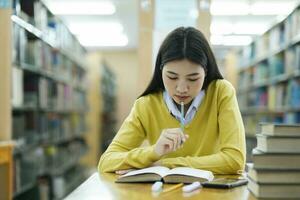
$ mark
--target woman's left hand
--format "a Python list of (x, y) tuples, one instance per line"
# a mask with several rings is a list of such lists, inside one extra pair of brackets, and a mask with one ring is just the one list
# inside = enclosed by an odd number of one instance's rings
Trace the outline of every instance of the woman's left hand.
[(119, 175), (123, 175), (135, 169), (127, 169), (125, 170), (118, 170), (114, 172)]

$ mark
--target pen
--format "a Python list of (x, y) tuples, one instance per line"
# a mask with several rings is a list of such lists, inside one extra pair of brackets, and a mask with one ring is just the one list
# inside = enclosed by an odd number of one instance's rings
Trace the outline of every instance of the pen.
[(184, 102), (181, 102), (181, 129), (183, 133), (184, 130)]
[(164, 192), (161, 193), (166, 193), (177, 189), (178, 188), (179, 188), (185, 184), (182, 183), (178, 183), (180, 184), (177, 184), (168, 188), (162, 191)]
[[(181, 102), (181, 118), (180, 123), (182, 132), (184, 132), (184, 102)], [(181, 146), (183, 144), (184, 140), (181, 140)]]

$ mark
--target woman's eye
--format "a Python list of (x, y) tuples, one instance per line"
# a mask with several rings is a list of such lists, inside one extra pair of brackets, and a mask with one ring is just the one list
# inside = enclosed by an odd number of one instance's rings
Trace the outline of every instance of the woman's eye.
[(195, 78), (197, 79), (188, 79), (188, 80), (193, 82), (198, 80), (200, 78)]
[(176, 77), (167, 77), (172, 80), (176, 80), (178, 78)]

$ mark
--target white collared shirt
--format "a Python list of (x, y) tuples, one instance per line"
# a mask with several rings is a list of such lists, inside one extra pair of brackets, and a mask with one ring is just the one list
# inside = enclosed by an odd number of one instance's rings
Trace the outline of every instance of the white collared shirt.
[[(187, 112), (184, 118), (184, 125), (185, 125), (192, 121), (198, 109), (199, 105), (200, 105), (205, 94), (204, 90), (201, 90), (197, 96), (194, 99)], [(163, 97), (166, 104), (170, 113), (178, 120), (180, 121), (181, 117), (181, 114), (175, 103), (172, 98), (168, 93), (166, 90), (163, 93)]]

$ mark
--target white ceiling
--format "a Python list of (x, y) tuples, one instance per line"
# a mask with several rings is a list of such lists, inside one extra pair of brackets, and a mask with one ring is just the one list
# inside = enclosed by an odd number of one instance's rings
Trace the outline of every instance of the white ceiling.
[[(138, 35), (138, 0), (43, 0), (54, 14), (55, 12), (55, 7), (51, 9), (54, 4), (58, 2), (69, 2), (71, 6), (73, 2), (111, 2), (115, 7), (115, 13), (110, 15), (92, 15), (88, 14), (82, 15), (59, 15), (60, 18), (67, 24), (72, 31), (71, 25), (86, 24), (92, 24), (92, 28), (88, 31), (89, 27), (83, 27), (81, 33), (91, 39), (95, 41), (95, 46), (86, 46), (86, 48), (91, 50), (95, 49), (108, 50), (133, 49), (137, 47)], [(108, 23), (121, 24), (122, 28), (121, 32), (128, 37), (128, 44), (124, 46), (97, 46), (97, 42), (100, 37), (107, 41), (111, 39), (116, 39), (116, 37), (112, 31), (106, 30), (96, 30), (103, 26), (104, 28), (103, 23)]]
[[(251, 36), (252, 38), (259, 34), (261, 34), (273, 24), (277, 22), (290, 12), (291, 9), (285, 9), (283, 5), (286, 4), (293, 8), (299, 3), (299, 0), (211, 0), (211, 10), (215, 13), (212, 17), (212, 24), (211, 30), (212, 34), (211, 43), (213, 44), (215, 49), (227, 49), (234, 46), (234, 42), (229, 41), (228, 47), (222, 44), (218, 45), (214, 45), (218, 43), (218, 37), (223, 41), (225, 40), (224, 36)], [(103, 38), (108, 37), (104, 40), (108, 41), (111, 38), (118, 38), (113, 33), (105, 30), (103, 30), (97, 33), (97, 28), (101, 24), (96, 25), (95, 24), (91, 30), (85, 30), (88, 28), (81, 28), (88, 33), (85, 33), (86, 37), (90, 39), (94, 37), (95, 46), (91, 47), (87, 47), (87, 49), (95, 49), (108, 50), (133, 49), (137, 47), (138, 37), (138, 7), (141, 2), (145, 4), (148, 0), (97, 0), (102, 2), (112, 2), (115, 7), (115, 13), (111, 15), (62, 15), (63, 20), (69, 25), (76, 23), (83, 23), (85, 24), (94, 22), (97, 23), (113, 22), (121, 24), (123, 28), (121, 31), (123, 35), (128, 36), (128, 44), (124, 46), (97, 46), (96, 42), (99, 37)], [(249, 14), (234, 14), (235, 10), (231, 10), (229, 15), (220, 13), (220, 8), (232, 9), (237, 8), (237, 11), (243, 11), (243, 7), (256, 4), (254, 3), (262, 3), (266, 4), (267, 8), (263, 8), (263, 5), (260, 5), (253, 10), (258, 12), (262, 7), (264, 12), (269, 8), (277, 13), (275, 14), (267, 15), (263, 13), (257, 15), (251, 14), (252, 10), (248, 10)], [(63, 1), (71, 3), (75, 1), (81, 1), (79, 0), (45, 0), (48, 5), (52, 4), (58, 1), (62, 2)], [(95, 2), (96, 0), (81, 0), (85, 2), (91, 1)], [(175, 1), (184, 4), (186, 0), (179, 1)], [(243, 3), (242, 8), (237, 6), (242, 3)], [(280, 11), (281, 15), (277, 15)], [(217, 37), (214, 37), (216, 33)]]

